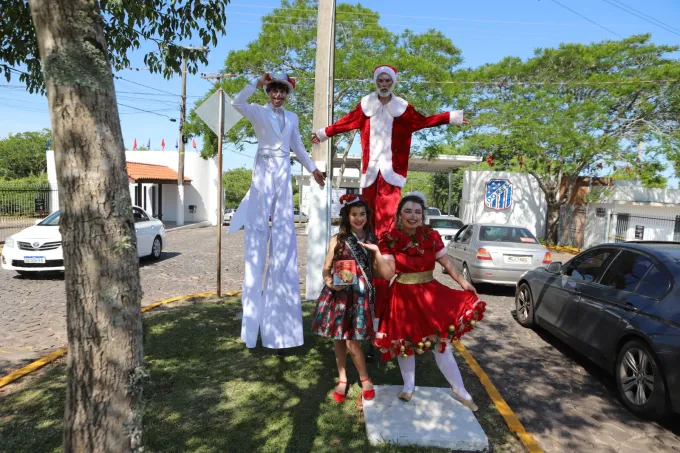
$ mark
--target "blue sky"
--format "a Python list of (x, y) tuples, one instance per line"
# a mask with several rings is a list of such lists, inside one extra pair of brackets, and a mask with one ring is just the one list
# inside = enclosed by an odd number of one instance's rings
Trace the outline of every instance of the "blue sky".
[[(557, 3), (564, 5), (622, 36), (651, 32), (654, 42), (662, 44), (680, 44), (680, 36), (671, 33), (611, 5), (615, 0), (479, 0), (472, 2), (425, 0), (420, 2), (364, 0), (361, 4), (380, 13), (382, 25), (396, 33), (408, 28), (417, 32), (432, 28), (442, 31), (462, 50), (465, 68), (498, 61), (506, 56), (531, 57), (535, 48), (558, 46), (562, 42), (590, 43), (607, 39), (618, 39), (614, 34), (569, 11)], [(139, 145), (145, 145), (150, 138), (152, 149), (160, 149), (161, 138), (165, 139), (166, 149), (174, 149), (178, 134), (178, 122), (170, 122), (168, 117), (179, 119), (180, 76), (167, 80), (143, 70), (123, 70), (116, 74), (126, 80), (115, 80), (125, 146), (131, 149), (135, 137)], [(219, 72), (229, 51), (243, 48), (258, 35), (260, 17), (280, 5), (277, 0), (235, 0), (227, 7), (228, 23), (226, 35), (219, 38), (218, 46), (210, 49), (208, 66), (199, 68), (199, 72)], [(17, 78), (8, 83), (3, 79), (0, 86), (0, 136), (50, 127), (46, 98), (24, 92)], [(680, 29), (680, 0), (617, 0), (622, 3)], [(210, 83), (196, 75), (189, 75), (187, 87), (189, 107), (210, 88)], [(252, 159), (227, 148), (224, 169), (252, 166)], [(143, 49), (130, 55), (131, 67), (143, 68)], [(157, 115), (137, 111), (123, 105), (156, 111)], [(246, 154), (253, 155), (253, 149), (246, 149)], [(341, 0), (337, 3), (359, 3)]]

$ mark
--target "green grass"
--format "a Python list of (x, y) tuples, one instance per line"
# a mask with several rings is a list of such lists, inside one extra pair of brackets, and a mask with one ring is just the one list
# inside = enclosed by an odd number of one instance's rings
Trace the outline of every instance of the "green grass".
[[(304, 346), (282, 359), (261, 348), (248, 351), (240, 341), (239, 298), (227, 298), (224, 302), (214, 298), (185, 302), (174, 308), (154, 312), (145, 318), (145, 358), (152, 376), (145, 390), (147, 404), (144, 422), (145, 452), (197, 452), (206, 453), (243, 452), (440, 452), (445, 450), (433, 448), (399, 447), (387, 445), (380, 448), (369, 447), (362, 414), (355, 403), (360, 394), (357, 372), (350, 366), (352, 386), (348, 399), (340, 406), (332, 400), (331, 393), (336, 375), (332, 342), (311, 334), (309, 328), (314, 307), (313, 303), (304, 303), (306, 337)], [(58, 452), (60, 448), (64, 401), (65, 371), (63, 364), (57, 364), (15, 386), (0, 390), (0, 452)], [(525, 452), (522, 445), (509, 431), (477, 379), (461, 358), (457, 357), (466, 385), (480, 407), (477, 417), (488, 435), (493, 452)], [(417, 385), (447, 387), (435, 364), (432, 354), (426, 354), (417, 360)], [(370, 372), (375, 384), (401, 384), (400, 374), (394, 362), (370, 364)]]

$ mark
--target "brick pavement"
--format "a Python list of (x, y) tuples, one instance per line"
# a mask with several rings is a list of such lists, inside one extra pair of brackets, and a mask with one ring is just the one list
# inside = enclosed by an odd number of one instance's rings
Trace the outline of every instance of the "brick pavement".
[[(16, 272), (0, 270), (0, 376), (42, 356), (49, 351), (66, 345), (65, 311), (65, 294), (63, 277), (60, 273), (26, 278), (21, 277)], [(143, 291), (142, 306), (174, 296), (198, 293), (216, 290), (215, 248), (216, 244), (216, 233), (214, 228), (201, 228), (168, 231), (168, 245), (159, 261), (153, 261), (145, 258), (140, 261), (140, 273)], [(224, 236), (222, 242), (223, 248), (222, 261), (223, 265), (222, 282), (223, 291), (240, 291), (243, 275), (243, 231)], [(301, 281), (304, 281), (306, 260), (306, 237), (300, 237), (298, 244)]]
[[(484, 320), (472, 333), (465, 336), (463, 342), (484, 369), (526, 428), (548, 453), (572, 452), (680, 452), (680, 417), (674, 416), (661, 424), (639, 420), (628, 412), (617, 400), (612, 379), (599, 369), (546, 332), (522, 328), (514, 319), (514, 296), (512, 288), (480, 287), (480, 293), (489, 306)], [(59, 277), (44, 277), (27, 281), (10, 272), (0, 272), (0, 376), (4, 367), (13, 366), (65, 343), (63, 280)], [(161, 262), (142, 261), (141, 274), (144, 293), (143, 305), (172, 296), (215, 290), (214, 254), (215, 234), (214, 228), (169, 232), (170, 243)], [(223, 237), (223, 290), (239, 290), (243, 271), (242, 232)], [(304, 281), (306, 262), (306, 237), (298, 236), (300, 276)], [(442, 282), (454, 286), (449, 278), (437, 270), (436, 275)], [(553, 260), (567, 261), (571, 256), (553, 253)]]

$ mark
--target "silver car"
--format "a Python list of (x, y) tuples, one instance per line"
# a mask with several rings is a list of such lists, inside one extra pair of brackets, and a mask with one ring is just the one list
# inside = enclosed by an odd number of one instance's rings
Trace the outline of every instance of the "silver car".
[(551, 260), (550, 252), (540, 244), (533, 234), (527, 228), (509, 225), (479, 224), (464, 225), (449, 244), (447, 250), (457, 268), (466, 280), (473, 283), (478, 282), (514, 286), (522, 274), (537, 267), (550, 264)]

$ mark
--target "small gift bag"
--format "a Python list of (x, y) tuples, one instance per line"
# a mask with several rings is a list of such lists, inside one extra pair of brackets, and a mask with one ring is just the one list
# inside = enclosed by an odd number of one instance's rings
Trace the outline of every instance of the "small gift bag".
[(334, 262), (333, 267), (333, 285), (337, 286), (357, 284), (359, 280), (357, 274), (357, 268), (355, 260), (339, 260)]

